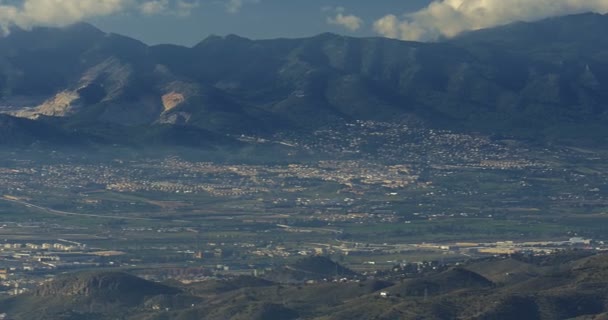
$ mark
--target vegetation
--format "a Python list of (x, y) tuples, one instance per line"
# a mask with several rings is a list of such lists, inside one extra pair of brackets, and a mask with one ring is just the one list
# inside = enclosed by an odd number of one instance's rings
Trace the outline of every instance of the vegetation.
[[(274, 283), (261, 279), (242, 277), (205, 281), (189, 285), (175, 283), (171, 287), (150, 282), (122, 273), (90, 273), (70, 275), (56, 279), (32, 293), (2, 300), (0, 307), (14, 319), (167, 319), (350, 319), (354, 317), (370, 319), (446, 319), (455, 318), (478, 319), (511, 319), (516, 316), (528, 319), (561, 319), (588, 316), (600, 316), (608, 312), (604, 302), (608, 294), (604, 285), (605, 267), (608, 263), (606, 255), (584, 255), (575, 251), (544, 257), (519, 255), (473, 260), (463, 265), (403, 278), (397, 274), (388, 277), (386, 281), (372, 280), (299, 284)], [(300, 266), (322, 258), (315, 258), (295, 264)]]

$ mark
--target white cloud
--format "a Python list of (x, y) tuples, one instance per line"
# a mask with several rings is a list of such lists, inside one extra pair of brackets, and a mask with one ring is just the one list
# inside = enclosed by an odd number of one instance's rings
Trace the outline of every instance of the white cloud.
[(364, 21), (360, 17), (350, 14), (346, 14), (346, 9), (341, 6), (334, 7), (330, 6), (325, 6), (321, 8), (321, 12), (335, 14), (326, 18), (327, 24), (337, 25), (345, 28), (351, 31), (356, 31), (360, 29), (364, 25)]
[(185, 16), (189, 16), (194, 9), (200, 6), (200, 0), (179, 0), (172, 2), (168, 0), (150, 0), (144, 2), (139, 5), (140, 12), (146, 15), (157, 15), (161, 14), (168, 15)]
[(190, 15), (191, 11), (200, 6), (200, 1), (198, 0), (178, 0), (176, 6), (176, 10), (177, 14), (181, 16), (185, 16)]
[(147, 1), (143, 3), (140, 4), (140, 10), (143, 14), (148, 15), (155, 15), (167, 11), (169, 5), (169, 1), (167, 0), (156, 0), (152, 1)]
[(334, 17), (327, 17), (327, 23), (341, 26), (351, 31), (357, 31), (362, 27), (363, 23), (362, 19), (354, 15), (344, 15), (343, 13), (339, 13)]
[(124, 8), (128, 0), (24, 0), (21, 6), (4, 4), (0, 6), (0, 26), (5, 28), (9, 25), (14, 24), (23, 27), (30, 27), (34, 25), (64, 25), (76, 22), (90, 17), (108, 15), (118, 12)]
[(608, 13), (608, 0), (436, 0), (424, 8), (416, 12), (398, 17), (394, 15), (388, 15), (374, 22), (374, 30), (381, 35), (392, 38), (397, 38), (405, 40), (435, 40), (441, 37), (452, 37), (464, 31), (475, 30), (501, 25), (517, 21), (531, 21), (554, 16), (587, 12)]
[(226, 4), (225, 2), (226, 10), (230, 13), (238, 13), (245, 4), (252, 3), (259, 3), (260, 0), (227, 0)]
[(190, 11), (198, 6), (200, 0), (31, 0), (11, 1), (8, 5), (5, 1), (0, 0), (0, 29), (6, 32), (11, 25), (16, 25), (23, 28), (29, 28), (33, 26), (62, 26), (67, 25), (90, 18), (104, 16), (126, 12), (139, 12), (146, 15), (163, 14), (188, 15)]
[(399, 27), (401, 22), (397, 16), (391, 14), (383, 17), (375, 22), (373, 27), (376, 32), (386, 37), (391, 38), (399, 38), (400, 36)]

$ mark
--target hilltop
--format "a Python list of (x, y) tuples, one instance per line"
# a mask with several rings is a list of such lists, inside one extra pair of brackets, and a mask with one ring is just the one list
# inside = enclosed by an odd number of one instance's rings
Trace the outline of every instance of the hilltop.
[[(608, 260), (605, 254), (585, 255), (570, 251), (544, 257), (519, 255), (487, 258), (407, 278), (396, 274), (384, 280), (362, 280), (342, 282), (320, 282), (312, 284), (273, 283), (266, 280), (247, 277), (219, 280), (211, 280), (189, 285), (175, 284), (168, 286), (146, 281), (124, 273), (87, 273), (64, 276), (48, 283), (31, 293), (0, 300), (0, 307), (13, 319), (114, 319), (117, 315), (124, 319), (266, 319), (351, 319), (355, 317), (369, 319), (511, 319), (515, 318), (534, 319), (554, 319), (603, 317), (608, 313), (604, 301), (608, 296), (604, 276)], [(318, 258), (303, 260), (305, 264), (317, 264)], [(506, 271), (499, 278), (496, 270)]]
[(356, 275), (355, 272), (333, 261), (327, 257), (321, 256), (313, 256), (300, 259), (291, 264), (284, 266), (284, 267), (274, 271), (266, 276), (268, 279), (279, 282), (288, 283), (292, 283), (304, 282), (310, 280), (323, 280), (332, 279), (337, 280), (343, 277), (352, 277)]

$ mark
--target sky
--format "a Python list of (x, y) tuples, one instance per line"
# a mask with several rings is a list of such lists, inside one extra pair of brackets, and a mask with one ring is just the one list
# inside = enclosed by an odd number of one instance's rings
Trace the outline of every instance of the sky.
[(532, 21), (549, 17), (587, 12), (608, 13), (608, 0), (0, 0), (0, 31), (6, 33), (11, 25), (27, 28), (38, 26), (62, 26), (81, 21), (88, 22), (107, 32), (123, 34), (151, 44), (170, 43), (191, 46), (209, 36), (235, 34), (254, 39), (307, 37), (326, 32), (330, 32), (352, 36), (377, 36), (416, 41), (430, 41), (452, 37), (462, 32), (502, 25), (517, 21)]

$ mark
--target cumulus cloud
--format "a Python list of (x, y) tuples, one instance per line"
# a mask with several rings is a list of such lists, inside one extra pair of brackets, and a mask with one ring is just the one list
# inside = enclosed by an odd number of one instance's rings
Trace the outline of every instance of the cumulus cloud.
[(181, 16), (186, 16), (190, 15), (191, 11), (200, 6), (200, 1), (198, 0), (178, 0), (176, 6), (176, 13)]
[(24, 0), (20, 5), (0, 4), (0, 24), (4, 29), (9, 25), (14, 24), (23, 27), (29, 27), (35, 25), (65, 25), (79, 21), (89, 17), (107, 15), (121, 11), (125, 6), (127, 0)]
[(178, 0), (172, 2), (168, 0), (150, 0), (139, 4), (139, 11), (146, 15), (157, 15), (161, 14), (166, 15), (188, 16), (192, 13), (190, 12), (201, 5), (199, 0)]
[(363, 24), (363, 20), (355, 15), (346, 15), (339, 13), (334, 17), (328, 17), (327, 20), (328, 24), (338, 25), (346, 28), (351, 31), (355, 31), (361, 28)]
[(105, 16), (125, 12), (137, 11), (145, 15), (162, 14), (173, 14), (184, 15), (197, 6), (200, 0), (20, 0), (8, 2), (0, 0), (0, 29), (6, 32), (11, 25), (15, 25), (25, 29), (34, 26), (63, 26), (94, 17)]
[(140, 11), (144, 14), (149, 15), (153, 15), (161, 13), (167, 11), (169, 5), (169, 1), (167, 0), (155, 0), (153, 1), (147, 1), (141, 4), (140, 5)]
[(391, 14), (383, 17), (375, 22), (373, 27), (376, 32), (384, 36), (406, 40), (435, 40), (441, 37), (452, 37), (464, 31), (476, 30), (505, 24), (517, 21), (531, 21), (554, 16), (587, 12), (608, 13), (608, 0), (436, 0), (426, 7), (416, 12), (403, 15), (399, 17)]
[(346, 9), (343, 7), (334, 7), (326, 6), (321, 8), (321, 12), (332, 12), (336, 14), (327, 18), (326, 20), (328, 24), (337, 25), (345, 28), (351, 31), (357, 31), (363, 26), (364, 22), (360, 17), (350, 14), (345, 14)]

